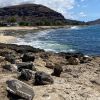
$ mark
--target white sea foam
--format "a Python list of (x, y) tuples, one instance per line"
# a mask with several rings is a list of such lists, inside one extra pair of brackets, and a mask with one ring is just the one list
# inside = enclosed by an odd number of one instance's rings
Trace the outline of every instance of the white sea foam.
[(48, 33), (56, 31), (54, 29), (50, 30), (52, 29), (48, 30), (47, 30), (34, 33), (30, 33), (25, 35), (24, 38), (18, 38), (16, 43), (13, 44), (24, 45), (28, 45), (32, 46), (36, 48), (40, 48), (45, 50), (46, 51), (61, 52), (73, 52), (76, 50), (73, 50), (70, 46), (62, 44), (56, 43), (58, 42), (52, 41), (50, 40), (49, 42), (48, 38), (47, 40), (41, 39), (40, 38), (44, 37), (42, 38), (46, 37), (46, 39), (48, 37)]
[(78, 26), (73, 26), (69, 29), (77, 30), (75, 29), (80, 29), (80, 27)]

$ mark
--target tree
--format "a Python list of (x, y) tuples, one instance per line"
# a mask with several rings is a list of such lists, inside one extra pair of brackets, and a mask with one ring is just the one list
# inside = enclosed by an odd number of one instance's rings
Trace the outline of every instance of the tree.
[(8, 19), (7, 22), (11, 23), (15, 23), (16, 22), (16, 18), (14, 17), (12, 17)]

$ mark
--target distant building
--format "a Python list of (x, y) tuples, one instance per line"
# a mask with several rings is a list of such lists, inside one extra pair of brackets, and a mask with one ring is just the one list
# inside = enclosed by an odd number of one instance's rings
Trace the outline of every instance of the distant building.
[(14, 23), (2, 22), (1, 20), (0, 25), (1, 26), (8, 26), (6, 27), (15, 26), (19, 26), (19, 24), (18, 23)]

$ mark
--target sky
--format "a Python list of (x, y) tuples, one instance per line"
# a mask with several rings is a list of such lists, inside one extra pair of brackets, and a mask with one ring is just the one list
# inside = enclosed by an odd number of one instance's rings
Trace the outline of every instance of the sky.
[(46, 6), (52, 9), (54, 9), (54, 10), (59, 12), (63, 14), (66, 19), (73, 19), (83, 21), (88, 21), (95, 20), (100, 18), (100, 0), (0, 0), (0, 7), (2, 7), (7, 6), (20, 4), (25, 3), (25, 4), (28, 3), (32, 3), (41, 4)]

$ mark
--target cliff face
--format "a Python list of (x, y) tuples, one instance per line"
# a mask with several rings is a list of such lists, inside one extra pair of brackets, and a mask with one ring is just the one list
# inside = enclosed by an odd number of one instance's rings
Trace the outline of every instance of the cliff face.
[(10, 20), (13, 21), (15, 20), (17, 22), (27, 22), (33, 25), (44, 24), (63, 24), (65, 20), (64, 16), (61, 14), (49, 8), (42, 5), (32, 4), (22, 4), (24, 5), (20, 5), (12, 6), (8, 7), (0, 8), (0, 19), (1, 21), (5, 21), (5, 22)]
[(100, 19), (98, 19), (94, 21), (86, 22), (90, 25), (93, 25), (100, 24)]

